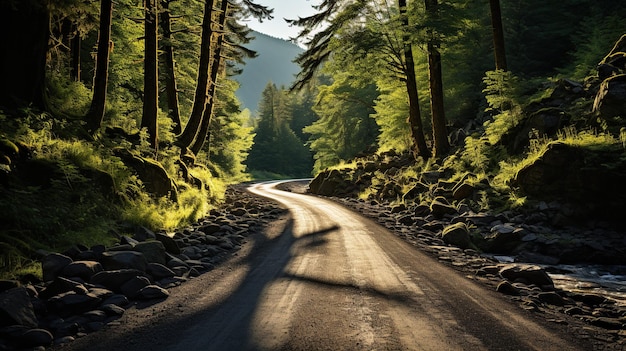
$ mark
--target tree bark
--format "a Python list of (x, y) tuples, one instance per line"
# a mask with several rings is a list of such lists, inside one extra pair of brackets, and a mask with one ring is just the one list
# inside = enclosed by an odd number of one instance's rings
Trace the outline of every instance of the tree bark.
[(157, 5), (157, 0), (145, 0), (145, 46), (144, 69), (144, 91), (143, 112), (141, 124), (141, 128), (146, 128), (148, 133), (148, 139), (152, 148), (156, 151), (158, 148), (158, 47), (157, 30), (158, 26)]
[(78, 82), (81, 80), (81, 40), (80, 35), (76, 29), (73, 36), (70, 40), (71, 60), (70, 77), (73, 81)]
[(215, 103), (216, 85), (222, 62), (222, 57), (221, 57), (224, 38), (223, 32), (225, 25), (229, 3), (228, 0), (222, 0), (219, 17), (219, 29), (218, 38), (215, 47), (211, 68), (211, 72), (208, 91), (208, 97), (207, 104), (205, 108), (200, 130), (193, 144), (190, 148), (193, 153), (197, 155), (204, 145), (206, 140), (209, 138), (209, 129)]
[(492, 28), (493, 33), (494, 51), (496, 70), (507, 70), (507, 65), (505, 49), (505, 45), (504, 34), (501, 16), (501, 9), (499, 0), (489, 0), (490, 8)]
[(408, 118), (413, 144), (413, 153), (416, 158), (421, 156), (425, 159), (430, 158), (430, 152), (426, 144), (421, 117), (421, 113), (419, 103), (419, 99), (413, 54), (408, 34), (409, 28), (409, 23), (407, 13), (407, 4), (406, 0), (398, 0), (399, 8), (403, 29), (403, 42), (405, 64), (406, 78), (405, 82), (409, 100), (409, 118)]
[(195, 139), (202, 121), (208, 98), (209, 74), (209, 68), (211, 61), (211, 54), (210, 56), (212, 34), (213, 32), (211, 26), (213, 10), (213, 0), (205, 0), (205, 5), (202, 26), (201, 43), (197, 83), (192, 111), (190, 117), (184, 130), (178, 139), (178, 144), (183, 148), (191, 146)]
[(109, 65), (111, 29), (113, 7), (112, 0), (101, 0), (99, 37), (98, 41), (96, 63), (94, 78), (93, 95), (91, 105), (86, 117), (87, 121), (87, 129), (90, 134), (95, 133), (101, 126), (104, 117), (107, 93), (107, 86)]
[[(449, 151), (449, 146), (444, 105), (444, 98), (442, 76), (441, 56), (438, 47), (439, 38), (435, 29), (430, 29), (429, 38), (427, 45), (429, 73), (429, 84), (431, 115), (433, 132), (434, 152), (434, 157), (444, 157)], [(430, 17), (438, 17), (438, 0), (425, 0), (425, 6), (427, 13)]]
[(3, 1), (0, 5), (0, 46), (3, 52), (0, 56), (0, 105), (9, 108), (30, 106), (46, 110), (45, 95), (46, 63), (50, 23), (50, 16), (45, 1)]
[(167, 100), (168, 112), (168, 116), (173, 120), (173, 132), (177, 135), (182, 132), (182, 125), (180, 115), (179, 102), (177, 92), (177, 85), (175, 73), (175, 69), (174, 52), (172, 42), (171, 18), (169, 8), (170, 0), (162, 0), (163, 8), (161, 14), (161, 27), (163, 32), (163, 36), (165, 44), (163, 45), (165, 74), (165, 88)]

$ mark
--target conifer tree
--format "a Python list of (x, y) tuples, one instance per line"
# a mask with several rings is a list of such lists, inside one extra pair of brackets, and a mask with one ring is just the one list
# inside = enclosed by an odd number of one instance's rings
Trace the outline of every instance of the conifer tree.
[(100, 13), (100, 19), (98, 41), (95, 72), (94, 79), (93, 95), (91, 105), (86, 117), (87, 123), (87, 128), (88, 132), (93, 134), (100, 128), (104, 118), (108, 85), (109, 65), (109, 60), (112, 42), (111, 39), (111, 33), (113, 6), (112, 0), (101, 0)]

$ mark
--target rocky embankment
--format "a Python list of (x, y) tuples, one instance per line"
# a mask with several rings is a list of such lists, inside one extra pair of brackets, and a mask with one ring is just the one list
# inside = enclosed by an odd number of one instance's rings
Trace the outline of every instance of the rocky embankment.
[(132, 236), (120, 235), (118, 244), (112, 247), (96, 246), (88, 248), (78, 245), (65, 252), (42, 253), (43, 280), (26, 283), (15, 281), (0, 281), (0, 350), (42, 350), (49, 346), (67, 343), (88, 333), (97, 331), (122, 316), (128, 308), (157, 303), (169, 297), (168, 289), (181, 284), (210, 270), (239, 249), (249, 235), (259, 232), (286, 211), (265, 200), (244, 192), (239, 186), (229, 188), (225, 205), (196, 224), (175, 233), (153, 232), (145, 228), (136, 228)]
[[(626, 305), (596, 293), (580, 291), (567, 291), (557, 288), (548, 273), (554, 273), (543, 267), (548, 264), (584, 262), (588, 260), (614, 262), (623, 258), (618, 255), (620, 248), (625, 246), (623, 235), (615, 229), (600, 226), (582, 229), (572, 227), (560, 228), (550, 225), (550, 219), (562, 212), (563, 208), (555, 203), (551, 204), (541, 203), (535, 212), (522, 215), (511, 211), (496, 214), (472, 212), (467, 206), (453, 206), (443, 197), (436, 198), (430, 206), (418, 205), (408, 208), (403, 205), (391, 205), (388, 201), (362, 200), (343, 196), (330, 198), (376, 221), (406, 241), (429, 253), (445, 264), (449, 265), (462, 272), (469, 278), (487, 285), (505, 295), (526, 310), (534, 312), (554, 323), (569, 324), (579, 337), (592, 339), (598, 350), (626, 350)], [(519, 263), (502, 263), (476, 246), (475, 242), (480, 242), (482, 248), (488, 248), (494, 252), (514, 254)], [(292, 186), (291, 191), (303, 191)]]

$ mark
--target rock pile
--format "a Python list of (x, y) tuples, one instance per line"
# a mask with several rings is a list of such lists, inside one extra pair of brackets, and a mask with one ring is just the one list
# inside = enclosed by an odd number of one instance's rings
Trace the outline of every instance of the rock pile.
[[(600, 342), (626, 347), (626, 340), (622, 332), (626, 329), (626, 306), (594, 293), (580, 293), (557, 289), (549, 275), (552, 271), (541, 267), (547, 264), (569, 263), (588, 260), (598, 262), (625, 263), (620, 248), (625, 246), (623, 235), (611, 229), (598, 227), (584, 230), (573, 228), (557, 229), (549, 224), (550, 218), (560, 211), (557, 204), (541, 203), (533, 214), (523, 215), (508, 212), (497, 214), (475, 213), (462, 206), (455, 207), (444, 203), (445, 198), (437, 199), (437, 206), (393, 206), (386, 202), (334, 197), (333, 199), (373, 219), (406, 241), (428, 252), (442, 262), (466, 273), (468, 277), (485, 283), (519, 303), (523, 309), (540, 312), (555, 312), (554, 322), (565, 323), (558, 317), (559, 313), (571, 315), (588, 325), (602, 329), (582, 329), (577, 331), (593, 338), (603, 338)], [(500, 253), (513, 255), (520, 263), (502, 263), (490, 255), (480, 254), (486, 248)], [(439, 207), (445, 207), (450, 211), (440, 211)], [(553, 273), (568, 273), (561, 270)]]
[(237, 250), (251, 233), (255, 233), (264, 225), (277, 218), (285, 210), (251, 196), (243, 196), (241, 191), (235, 197), (232, 193), (224, 208), (211, 211), (210, 215), (196, 224), (175, 233), (153, 232), (145, 228), (137, 228), (132, 236), (122, 235), (117, 245), (110, 247), (99, 245), (88, 248), (79, 245), (63, 253), (45, 253), (42, 259), (43, 282), (24, 285), (14, 281), (0, 281), (0, 350), (6, 350), (42, 347), (69, 342), (87, 333), (99, 330), (108, 323), (122, 316), (126, 308), (141, 303), (153, 303), (169, 297), (168, 288), (178, 285), (211, 269), (232, 252)]

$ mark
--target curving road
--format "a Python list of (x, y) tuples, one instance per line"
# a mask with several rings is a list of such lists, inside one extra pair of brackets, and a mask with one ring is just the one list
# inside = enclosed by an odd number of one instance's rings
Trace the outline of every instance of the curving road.
[(440, 264), (371, 221), (335, 203), (321, 198), (276, 190), (273, 182), (250, 186), (249, 191), (279, 201), (290, 210), (291, 218), (281, 229), (250, 242), (238, 255), (222, 267), (186, 284), (198, 293), (185, 296), (174, 294), (159, 307), (152, 307), (152, 311), (180, 312), (163, 323), (147, 317), (125, 333), (109, 334), (107, 342), (100, 344), (89, 336), (74, 343), (76, 348), (101, 349), (160, 350), (558, 350), (582, 350), (560, 325), (547, 325), (494, 292), (487, 290), (453, 270)]

